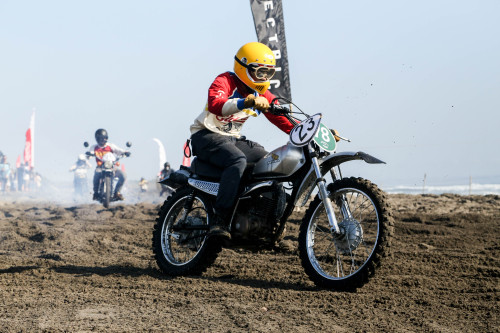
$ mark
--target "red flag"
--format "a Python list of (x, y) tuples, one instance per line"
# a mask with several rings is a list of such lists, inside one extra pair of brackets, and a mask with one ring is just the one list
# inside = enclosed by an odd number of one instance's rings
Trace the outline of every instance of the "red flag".
[(24, 153), (24, 161), (27, 162), (31, 169), (32, 165), (32, 144), (31, 129), (28, 129), (26, 132), (26, 139)]
[(21, 155), (18, 155), (16, 162), (16, 168), (20, 168), (21, 164)]
[(30, 126), (28, 130), (26, 132), (26, 140), (24, 152), (24, 160), (26, 164), (27, 162), (31, 170), (34, 166), (34, 141), (35, 127), (34, 129), (35, 123), (34, 125), (35, 117), (35, 109), (33, 109), (33, 113), (30, 120)]
[(182, 165), (185, 166), (189, 167), (191, 163), (190, 158), (191, 152), (189, 147), (186, 142), (185, 144), (184, 142), (183, 153), (183, 158)]

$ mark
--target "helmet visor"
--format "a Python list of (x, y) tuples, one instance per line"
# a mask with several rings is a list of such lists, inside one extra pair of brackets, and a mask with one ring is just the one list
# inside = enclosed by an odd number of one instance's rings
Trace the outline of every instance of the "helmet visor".
[(275, 74), (276, 69), (272, 66), (269, 66), (257, 64), (249, 64), (247, 68), (249, 73), (251, 76), (255, 81), (267, 81), (271, 79)]

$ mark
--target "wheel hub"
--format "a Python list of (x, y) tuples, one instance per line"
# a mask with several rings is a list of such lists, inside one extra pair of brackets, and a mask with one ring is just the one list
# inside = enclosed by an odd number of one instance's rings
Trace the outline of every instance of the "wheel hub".
[(363, 239), (363, 233), (361, 224), (355, 219), (351, 217), (345, 219), (339, 224), (339, 228), (341, 232), (339, 236), (335, 237), (335, 244), (338, 251), (343, 254), (349, 254), (355, 250), (359, 246)]
[[(197, 231), (193, 232), (193, 231), (183, 231), (176, 233), (177, 238), (174, 235), (174, 237), (179, 245), (186, 246), (193, 250), (196, 250), (198, 245), (196, 239), (193, 239), (194, 234), (198, 232)], [(194, 216), (187, 216), (185, 224), (188, 226), (199, 226), (203, 225), (203, 221), (201, 218)]]

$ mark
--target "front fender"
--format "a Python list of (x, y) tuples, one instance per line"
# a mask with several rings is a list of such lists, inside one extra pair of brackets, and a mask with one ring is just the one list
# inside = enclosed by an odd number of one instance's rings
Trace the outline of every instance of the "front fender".
[[(354, 160), (362, 160), (370, 164), (385, 164), (385, 162), (366, 153), (360, 151), (358, 152), (342, 152), (329, 155), (319, 160), (321, 174), (323, 176), (331, 169), (343, 163)], [(312, 166), (311, 167), (300, 186), (296, 197), (295, 204), (296, 206), (298, 202), (300, 206), (304, 206), (309, 198), (313, 190), (316, 183), (316, 175)]]
[[(322, 176), (333, 167), (352, 160), (362, 160), (370, 164), (385, 164), (385, 162), (366, 153), (360, 151), (358, 152), (344, 152), (332, 154), (320, 160), (319, 159), (320, 166), (322, 170)], [(327, 169), (324, 172), (323, 169)]]

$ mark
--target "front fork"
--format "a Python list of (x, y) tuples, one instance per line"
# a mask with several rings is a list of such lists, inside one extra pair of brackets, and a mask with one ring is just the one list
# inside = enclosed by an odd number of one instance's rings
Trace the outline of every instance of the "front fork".
[(328, 218), (331, 231), (337, 235), (341, 234), (340, 228), (339, 228), (337, 220), (335, 216), (334, 210), (326, 189), (326, 182), (321, 173), (318, 160), (316, 156), (312, 156), (312, 164), (315, 171), (317, 180), (317, 184), (319, 191), (320, 196), (324, 205)]
[[(318, 160), (316, 156), (314, 156), (314, 151), (310, 148), (311, 149), (310, 153), (313, 155), (312, 160), (312, 164), (316, 174), (316, 178), (318, 179), (317, 186), (318, 186), (320, 195), (326, 210), (332, 233), (333, 232), (338, 236), (342, 234), (342, 232), (339, 227), (333, 208), (332, 204), (327, 192), (326, 187), (326, 182), (321, 173)], [(337, 203), (340, 208), (342, 215), (346, 218), (351, 218), (352, 216), (346, 197), (343, 194), (338, 197), (338, 202)], [(341, 179), (341, 175), (339, 176), (335, 171), (335, 169), (330, 169), (330, 174), (334, 182), (339, 179)]]
[[(337, 204), (340, 208), (342, 213), (345, 218), (352, 218), (352, 216), (351, 212), (349, 208), (348, 202), (346, 197), (345, 194), (341, 194), (336, 200), (337, 200)], [(330, 174), (332, 178), (333, 182), (342, 178), (341, 173), (339, 177), (339, 174), (338, 176), (334, 168), (333, 168), (331, 169), (330, 170)], [(340, 174), (340, 169), (338, 166), (338, 170)]]

